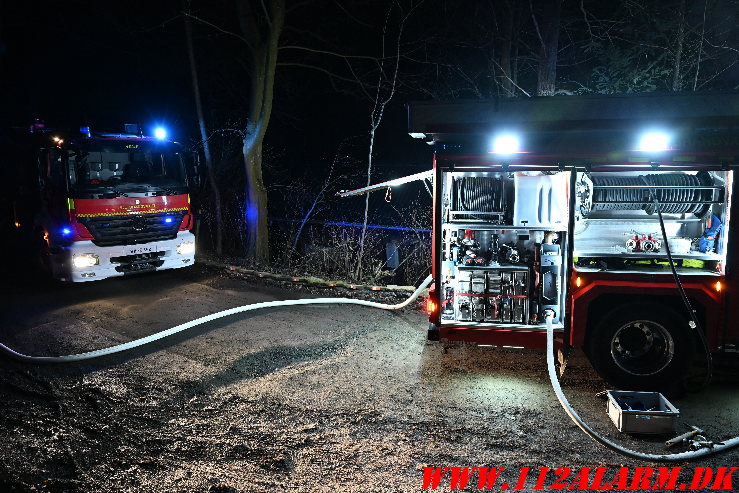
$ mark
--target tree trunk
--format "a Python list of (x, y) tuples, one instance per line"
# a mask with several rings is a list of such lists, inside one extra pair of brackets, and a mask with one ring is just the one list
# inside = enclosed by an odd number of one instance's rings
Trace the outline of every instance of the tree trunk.
[(263, 2), (257, 2), (257, 6), (252, 8), (249, 0), (239, 0), (237, 4), (239, 8), (239, 19), (245, 39), (250, 49), (250, 88), (247, 126), (242, 148), (245, 171), (244, 216), (246, 235), (245, 255), (259, 263), (267, 263), (269, 259), (269, 249), (267, 193), (262, 174), (262, 144), (271, 115), (274, 81), (278, 49), (278, 42), (284, 22), (285, 10), (285, 0), (271, 0)]
[(267, 192), (263, 182), (262, 173), (262, 147), (261, 138), (258, 143), (246, 144), (247, 139), (245, 139), (244, 156), (246, 179), (245, 202), (245, 219), (247, 244), (246, 249), (247, 256), (263, 263), (268, 262), (269, 258)]
[[(365, 203), (363, 225), (361, 232), (359, 244), (360, 247), (357, 259), (354, 275), (358, 281), (362, 275), (362, 268), (365, 240), (368, 223), (369, 205), (370, 192), (365, 193)], [(382, 111), (376, 121), (373, 114), (370, 132), (370, 137), (368, 155), (367, 178), (366, 186), (370, 186), (371, 182), (375, 136), (376, 131), (381, 121), (382, 115)]]
[(539, 17), (533, 12), (534, 22), (537, 28), (540, 41), (538, 76), (537, 95), (542, 96), (546, 96), (553, 95), (556, 90), (556, 76), (558, 45), (560, 22), (561, 0), (545, 0), (540, 2), (541, 8)]
[[(190, 17), (185, 15), (185, 23), (187, 43), (194, 97), (196, 108), (199, 129), (203, 148), (206, 170), (208, 176), (208, 180), (213, 196), (212, 198), (214, 210), (215, 248), (217, 254), (221, 255), (223, 251), (222, 205), (221, 200), (220, 189), (217, 183), (209, 144), (203, 112), (197, 69), (193, 45), (191, 24)], [(183, 7), (189, 12), (189, 2), (183, 0)]]
[(682, 90), (683, 83), (682, 68), (682, 59), (684, 48), (684, 43), (686, 32), (685, 28), (686, 4), (685, 0), (681, 0), (678, 13), (678, 29), (675, 46), (673, 70), (672, 91), (678, 91)]
[(506, 11), (507, 15), (503, 21), (503, 33), (500, 52), (500, 69), (502, 73), (500, 84), (502, 85), (504, 92), (504, 96), (509, 97), (514, 96), (515, 92), (513, 83), (512, 62), (511, 58), (513, 42), (514, 22), (514, 7), (510, 2), (506, 2)]

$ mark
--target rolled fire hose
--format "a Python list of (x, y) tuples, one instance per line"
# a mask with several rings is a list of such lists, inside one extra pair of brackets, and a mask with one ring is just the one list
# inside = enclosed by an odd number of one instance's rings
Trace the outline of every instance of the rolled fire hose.
[(429, 275), (424, 281), (412, 294), (408, 299), (401, 303), (392, 305), (356, 299), (344, 298), (322, 298), (287, 300), (255, 303), (221, 311), (193, 320), (154, 334), (128, 342), (106, 348), (78, 354), (59, 356), (31, 356), (20, 353), (0, 343), (0, 352), (18, 360), (31, 363), (67, 363), (88, 360), (129, 350), (167, 337), (199, 325), (221, 318), (244, 312), (267, 308), (320, 304), (349, 304), (360, 305), (387, 310), (396, 310), (404, 308), (417, 299), (424, 289), (429, 286), (433, 279)]
[(552, 323), (552, 315), (550, 311), (546, 317), (547, 343), (547, 365), (550, 382), (560, 403), (570, 418), (583, 432), (602, 445), (616, 452), (629, 457), (642, 460), (658, 462), (676, 462), (685, 461), (722, 452), (739, 445), (739, 437), (732, 438), (719, 444), (693, 451), (671, 454), (652, 454), (644, 453), (623, 447), (598, 434), (583, 421), (569, 403), (562, 390), (556, 374), (554, 355), (554, 331)]

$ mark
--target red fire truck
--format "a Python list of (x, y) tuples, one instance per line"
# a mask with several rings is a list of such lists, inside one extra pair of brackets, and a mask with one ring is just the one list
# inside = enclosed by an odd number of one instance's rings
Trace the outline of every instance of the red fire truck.
[(14, 256), (22, 265), (14, 267), (28, 271), (41, 266), (56, 279), (74, 282), (89, 281), (149, 271), (184, 267), (194, 264), (195, 238), (190, 231), (193, 225), (188, 186), (194, 175), (188, 172), (181, 145), (167, 140), (163, 129), (157, 129), (155, 137), (145, 137), (137, 133), (91, 134), (89, 127), (82, 127), (78, 133), (46, 129), (43, 124), (37, 123), (26, 129), (8, 129), (0, 135), (6, 153), (2, 165), (5, 182), (14, 184), (5, 202), (4, 217), (13, 240)]
[[(614, 384), (633, 388), (659, 385), (680, 378), (700, 344), (695, 331), (703, 329), (710, 351), (734, 351), (739, 340), (739, 300), (736, 268), (739, 240), (730, 220), (736, 189), (734, 170), (739, 163), (739, 92), (721, 93), (568, 96), (448, 103), (428, 102), (409, 104), (409, 134), (435, 146), (433, 170), (415, 177), (433, 179), (432, 284), (429, 299), (429, 339), (515, 347), (544, 347), (545, 341), (544, 313), (553, 313), (559, 345), (583, 348), (600, 375)], [(386, 188), (408, 180), (399, 179), (370, 188)], [(678, 293), (681, 282), (686, 300)]]

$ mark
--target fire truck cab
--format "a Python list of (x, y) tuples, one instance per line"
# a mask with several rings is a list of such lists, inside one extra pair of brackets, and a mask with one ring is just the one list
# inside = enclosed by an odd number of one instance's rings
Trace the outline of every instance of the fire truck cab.
[(3, 207), (12, 223), (3, 225), (9, 230), (14, 258), (22, 264), (14, 267), (16, 271), (31, 272), (39, 268), (59, 280), (73, 282), (90, 281), (136, 273), (189, 266), (194, 262), (195, 238), (191, 231), (193, 224), (188, 188), (192, 184), (194, 166), (187, 164), (182, 147), (162, 136), (146, 137), (136, 133), (93, 134), (87, 126), (75, 132), (52, 130), (38, 123), (29, 128), (5, 130), (0, 137), (6, 152), (2, 164), (4, 180), (14, 185)]
[[(634, 388), (656, 386), (681, 378), (699, 345), (688, 308), (679, 295), (677, 283), (681, 283), (712, 351), (734, 351), (739, 341), (739, 286), (736, 281), (737, 231), (729, 226), (736, 197), (735, 169), (739, 162), (739, 92), (723, 93), (572, 96), (447, 103), (427, 102), (409, 104), (409, 134), (434, 146), (433, 180), (432, 283), (429, 300), (429, 339), (511, 347), (545, 347), (545, 315), (552, 314), (559, 345), (583, 347), (597, 372), (614, 385)], [(670, 261), (674, 262), (677, 278), (671, 273)]]

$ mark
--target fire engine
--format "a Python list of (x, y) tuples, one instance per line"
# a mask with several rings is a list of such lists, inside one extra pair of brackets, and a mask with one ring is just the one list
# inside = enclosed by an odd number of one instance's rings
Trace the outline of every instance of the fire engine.
[(186, 267), (194, 263), (195, 238), (191, 231), (193, 224), (188, 188), (194, 178), (194, 166), (187, 161), (181, 145), (166, 139), (166, 130), (158, 128), (152, 138), (143, 136), (136, 125), (127, 127), (128, 133), (92, 133), (89, 127), (83, 127), (77, 132), (53, 130), (38, 122), (28, 128), (4, 130), (0, 136), (6, 153), (2, 165), (5, 181), (15, 184), (10, 196), (5, 198), (4, 215), (12, 221), (7, 227), (12, 233), (15, 257), (32, 267), (42, 267), (57, 280), (75, 282), (90, 281), (148, 271)]
[(415, 178), (433, 181), (432, 270), (433, 282), (428, 299), (429, 339), (512, 347), (545, 347), (545, 313), (552, 315), (560, 348), (582, 347), (597, 372), (612, 384), (637, 388), (661, 385), (681, 378), (700, 345), (697, 331), (702, 330), (709, 351), (734, 351), (739, 340), (739, 298), (736, 281), (737, 233), (730, 225), (736, 190), (734, 174), (739, 154), (739, 92), (715, 93), (563, 96), (481, 101), (411, 103), (408, 108), (409, 134), (434, 146), (433, 170), (345, 194), (349, 195), (398, 185)]

